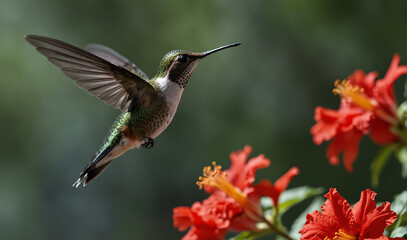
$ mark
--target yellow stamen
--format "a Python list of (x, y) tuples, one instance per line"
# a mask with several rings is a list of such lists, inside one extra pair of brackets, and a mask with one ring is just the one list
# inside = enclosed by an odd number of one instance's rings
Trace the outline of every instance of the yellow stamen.
[(240, 205), (244, 205), (248, 200), (246, 196), (238, 189), (231, 184), (227, 179), (227, 177), (226, 173), (221, 170), (223, 168), (219, 165), (216, 165), (216, 162), (212, 162), (212, 167), (210, 166), (204, 167), (203, 172), (203, 176), (199, 178), (199, 182), (198, 180), (197, 184), (201, 190), (205, 184), (206, 185), (212, 186), (221, 190), (231, 197), (235, 199)]
[(334, 235), (333, 239), (329, 237), (328, 236), (323, 239), (326, 240), (356, 240), (357, 238), (352, 233), (348, 233), (341, 229), (340, 228), (338, 232), (335, 232), (335, 237)]
[(377, 103), (369, 99), (364, 93), (364, 89), (357, 86), (352, 86), (347, 80), (343, 80), (342, 83), (339, 79), (335, 81), (335, 88), (333, 89), (333, 93), (339, 95), (343, 98), (346, 98), (351, 100), (352, 102), (360, 107), (369, 111), (372, 111)]
[(203, 172), (203, 176), (199, 177), (199, 181), (197, 181), (197, 184), (201, 190), (205, 185), (214, 187), (226, 193), (230, 197), (234, 199), (244, 210), (248, 216), (257, 221), (262, 219), (261, 211), (252, 201), (248, 199), (244, 193), (243, 193), (237, 188), (231, 184), (227, 178), (227, 174), (222, 171), (222, 167), (220, 165), (216, 165), (216, 162), (212, 162), (212, 167), (210, 166), (204, 167)]
[(348, 99), (358, 106), (368, 111), (374, 112), (377, 116), (393, 125), (397, 125), (398, 119), (392, 116), (387, 113), (382, 109), (378, 107), (378, 103), (373, 99), (369, 99), (364, 93), (364, 89), (357, 86), (353, 86), (347, 80), (343, 80), (342, 83), (339, 79), (335, 81), (335, 88), (333, 89), (333, 93), (341, 96), (341, 98), (346, 98)]
[(335, 233), (335, 238), (334, 236), (333, 240), (355, 240), (357, 239), (356, 236), (353, 235), (353, 233), (348, 233), (341, 229), (339, 231)]

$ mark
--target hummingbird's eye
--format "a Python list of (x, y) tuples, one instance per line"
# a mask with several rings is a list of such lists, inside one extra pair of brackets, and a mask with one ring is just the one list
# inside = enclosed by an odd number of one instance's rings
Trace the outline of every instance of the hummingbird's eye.
[(186, 62), (188, 57), (185, 55), (184, 54), (180, 55), (177, 59), (177, 61), (181, 63), (185, 63)]

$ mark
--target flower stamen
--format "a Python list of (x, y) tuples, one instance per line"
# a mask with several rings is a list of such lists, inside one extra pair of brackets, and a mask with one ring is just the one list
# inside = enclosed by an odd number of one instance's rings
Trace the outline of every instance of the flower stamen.
[(340, 81), (339, 79), (335, 81), (335, 88), (333, 89), (333, 93), (338, 95), (342, 97), (340, 98), (345, 98), (350, 99), (353, 103), (366, 110), (371, 111), (372, 111), (377, 104), (377, 103), (369, 99), (364, 93), (364, 89), (357, 86), (354, 86), (347, 81), (348, 80), (344, 80)]
[(201, 190), (205, 185), (214, 187), (224, 192), (228, 195), (236, 200), (240, 205), (244, 205), (246, 201), (248, 201), (247, 197), (237, 188), (230, 183), (227, 178), (227, 174), (222, 171), (222, 167), (220, 165), (216, 165), (216, 162), (212, 162), (212, 167), (208, 166), (204, 167), (203, 172), (203, 176), (199, 177), (199, 181), (197, 181), (197, 184)]
[(335, 236), (332, 238), (331, 238), (327, 236), (323, 239), (326, 240), (356, 240), (357, 238), (352, 233), (350, 234), (341, 229), (340, 228), (338, 232), (335, 232)]
[(334, 236), (333, 240), (354, 240), (358, 239), (351, 233), (348, 233), (344, 231), (341, 229), (339, 229), (339, 231), (335, 233), (335, 238)]
[(222, 171), (222, 167), (220, 165), (216, 165), (216, 162), (212, 162), (212, 166), (207, 166), (203, 168), (203, 174), (196, 183), (201, 190), (205, 185), (214, 187), (226, 193), (230, 197), (234, 199), (242, 208), (251, 219), (257, 220), (262, 219), (262, 215), (261, 211), (252, 201), (247, 198), (245, 194), (241, 192), (238, 188), (232, 185), (227, 178), (227, 174)]
[(372, 112), (380, 118), (388, 122), (393, 125), (397, 125), (398, 119), (388, 114), (382, 109), (378, 105), (377, 101), (373, 99), (368, 98), (364, 93), (364, 89), (357, 86), (353, 86), (349, 81), (345, 80), (340, 81), (339, 79), (335, 81), (335, 88), (333, 89), (333, 93), (338, 95), (342, 98), (348, 99), (353, 103), (358, 106), (368, 111)]

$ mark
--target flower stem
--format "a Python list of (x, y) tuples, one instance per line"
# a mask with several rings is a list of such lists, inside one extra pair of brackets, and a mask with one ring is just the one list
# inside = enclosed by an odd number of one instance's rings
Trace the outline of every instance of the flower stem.
[(286, 232), (280, 229), (275, 226), (268, 220), (264, 217), (261, 219), (267, 224), (270, 229), (271, 230), (275, 232), (277, 234), (289, 240), (295, 240), (289, 236)]

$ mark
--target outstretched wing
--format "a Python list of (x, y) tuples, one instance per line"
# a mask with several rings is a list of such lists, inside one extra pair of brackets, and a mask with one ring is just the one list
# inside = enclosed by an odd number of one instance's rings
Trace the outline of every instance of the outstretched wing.
[(33, 35), (29, 35), (25, 37), (27, 41), (36, 47), (39, 52), (48, 58), (48, 60), (60, 68), (65, 75), (74, 80), (77, 85), (86, 90), (92, 95), (97, 97), (107, 104), (124, 112), (136, 108), (144, 103), (157, 93), (152, 85), (136, 74), (121, 66), (74, 46), (58, 40), (46, 37)]
[(85, 46), (85, 49), (91, 53), (104, 59), (116, 65), (126, 69), (131, 72), (135, 74), (146, 81), (150, 80), (149, 79), (148, 75), (143, 72), (143, 71), (125, 57), (120, 54), (114, 50), (106, 46), (98, 44), (89, 44)]

